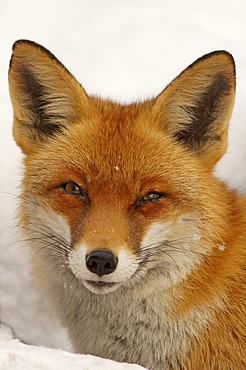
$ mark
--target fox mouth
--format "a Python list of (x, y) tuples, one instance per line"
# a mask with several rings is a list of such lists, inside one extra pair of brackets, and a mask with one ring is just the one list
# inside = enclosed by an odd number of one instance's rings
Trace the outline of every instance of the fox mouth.
[(83, 283), (86, 288), (92, 292), (98, 294), (106, 294), (116, 290), (121, 284), (122, 283), (110, 282), (98, 281), (88, 280), (84, 280)]
[(109, 288), (115, 285), (117, 283), (111, 283), (100, 281), (98, 281), (86, 280), (87, 284), (91, 285), (98, 288), (106, 287)]

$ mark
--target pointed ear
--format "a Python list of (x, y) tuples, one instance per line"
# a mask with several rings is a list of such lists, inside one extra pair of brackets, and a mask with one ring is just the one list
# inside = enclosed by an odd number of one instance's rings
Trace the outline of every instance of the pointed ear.
[(53, 136), (61, 133), (70, 125), (78, 119), (86, 108), (88, 99), (86, 93), (76, 80), (60, 62), (47, 50), (41, 46), (33, 42), (25, 40), (19, 40), (14, 45), (9, 71), (9, 87), (14, 113), (14, 137), (18, 145), (22, 148), (23, 152), (27, 154), (35, 150), (40, 143), (48, 141)]
[(171, 83), (157, 98), (154, 104), (154, 113), (157, 117), (158, 125), (177, 141), (191, 151), (195, 152), (204, 162), (210, 169), (216, 163), (225, 152), (227, 144), (227, 130), (233, 107), (235, 94), (235, 68), (234, 61), (231, 55), (224, 51), (217, 51), (204, 56), (192, 64)]

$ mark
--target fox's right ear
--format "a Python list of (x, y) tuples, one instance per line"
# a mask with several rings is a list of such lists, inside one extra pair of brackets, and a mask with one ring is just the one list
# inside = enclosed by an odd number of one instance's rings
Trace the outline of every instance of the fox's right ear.
[(14, 112), (14, 138), (25, 154), (33, 152), (39, 143), (48, 141), (50, 137), (61, 133), (71, 124), (77, 121), (85, 109), (89, 99), (81, 86), (62, 64), (47, 50), (41, 46), (33, 42), (25, 40), (19, 40), (13, 46), (13, 52), (10, 64), (9, 73), (9, 84), (10, 94)]

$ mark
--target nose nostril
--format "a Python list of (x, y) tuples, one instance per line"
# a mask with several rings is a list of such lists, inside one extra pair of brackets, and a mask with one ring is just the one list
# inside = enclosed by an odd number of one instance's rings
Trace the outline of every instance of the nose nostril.
[(105, 265), (105, 269), (109, 271), (113, 269), (114, 268), (112, 264), (113, 263), (107, 262)]
[(104, 250), (95, 250), (90, 253), (86, 258), (86, 265), (89, 271), (98, 275), (99, 276), (101, 276), (109, 274), (115, 271), (118, 262), (117, 259), (112, 252)]
[(98, 267), (98, 265), (96, 261), (94, 260), (90, 260), (89, 262), (88, 260), (87, 266), (91, 272), (95, 271), (95, 273)]

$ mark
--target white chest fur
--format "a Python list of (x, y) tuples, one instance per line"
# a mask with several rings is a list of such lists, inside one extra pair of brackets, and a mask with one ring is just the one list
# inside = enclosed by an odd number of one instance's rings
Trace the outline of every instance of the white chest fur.
[(195, 336), (207, 321), (209, 315), (204, 310), (196, 309), (187, 316), (177, 319), (172, 318), (171, 303), (163, 293), (141, 288), (137, 290), (119, 288), (116, 292), (105, 295), (97, 295), (90, 292), (78, 282), (74, 286), (66, 287), (67, 293), (66, 302), (61, 303), (61, 297), (57, 297), (60, 302), (58, 306), (62, 319), (68, 328), (71, 339), (77, 352), (96, 355), (120, 361), (138, 363), (152, 370), (175, 369), (180, 369), (179, 364), (189, 348), (190, 339)]

